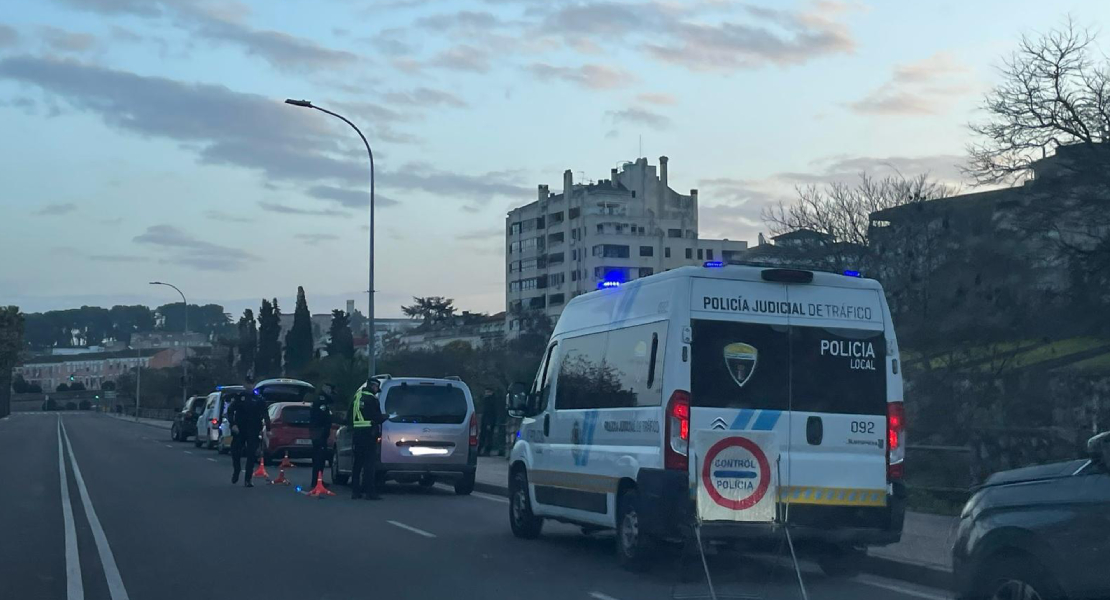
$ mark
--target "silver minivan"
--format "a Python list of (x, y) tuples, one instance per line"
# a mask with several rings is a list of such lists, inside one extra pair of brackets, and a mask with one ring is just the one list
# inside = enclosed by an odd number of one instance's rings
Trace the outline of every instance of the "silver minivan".
[[(453, 483), (456, 494), (469, 495), (474, 488), (477, 459), (477, 424), (472, 395), (467, 385), (457, 378), (441, 379), (402, 377), (384, 379), (379, 397), (383, 412), (390, 417), (382, 426), (380, 463), (378, 469), (379, 482), (390, 480), (430, 487), (438, 481)], [(332, 482), (345, 484), (350, 476), (353, 459), (350, 427), (345, 425), (337, 431), (332, 464)], [(349, 411), (349, 405), (339, 407)]]

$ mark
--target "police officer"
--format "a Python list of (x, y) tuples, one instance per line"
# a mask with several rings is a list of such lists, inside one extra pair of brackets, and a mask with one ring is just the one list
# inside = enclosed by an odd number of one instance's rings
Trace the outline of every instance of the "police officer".
[(487, 387), (484, 392), (481, 404), (480, 430), (478, 456), (489, 456), (495, 448), (500, 449), (502, 441), (497, 439), (496, 432), (500, 414), (504, 409), (496, 399), (494, 391)]
[(352, 499), (366, 498), (372, 500), (380, 499), (376, 489), (376, 468), (379, 457), (378, 452), (379, 446), (378, 441), (380, 426), (387, 418), (382, 412), (378, 398), (381, 386), (377, 380), (371, 379), (356, 393), (348, 418), (348, 425), (352, 428), (353, 464), (351, 476)]
[(262, 429), (271, 426), (265, 400), (249, 387), (245, 391), (238, 394), (232, 401), (228, 409), (227, 416), (233, 437), (231, 448), (231, 455), (233, 463), (232, 484), (237, 483), (242, 469), (242, 457), (246, 456), (248, 461), (244, 482), (244, 487), (253, 487), (251, 480), (253, 472), (250, 464), (257, 454)]
[(312, 405), (309, 428), (312, 445), (312, 472), (309, 489), (316, 484), (318, 477), (323, 471), (328, 451), (327, 445), (333, 419), (333, 415), (331, 406), (334, 400), (334, 387), (330, 384), (324, 384)]

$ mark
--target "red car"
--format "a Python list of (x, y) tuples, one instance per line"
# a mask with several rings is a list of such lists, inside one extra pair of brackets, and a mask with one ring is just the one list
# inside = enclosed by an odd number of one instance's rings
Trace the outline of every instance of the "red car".
[[(269, 405), (270, 429), (263, 433), (262, 450), (264, 460), (269, 463), (281, 460), (287, 452), (290, 458), (297, 459), (312, 458), (312, 446), (309, 428), (311, 412), (311, 404), (307, 402), (277, 402)], [(328, 448), (334, 447), (337, 425), (333, 424), (329, 433)]]

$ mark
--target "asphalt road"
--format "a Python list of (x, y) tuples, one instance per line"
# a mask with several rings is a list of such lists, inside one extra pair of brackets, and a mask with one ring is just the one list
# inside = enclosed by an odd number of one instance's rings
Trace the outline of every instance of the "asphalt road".
[[(381, 502), (352, 501), (346, 487), (335, 487), (338, 496), (318, 501), (288, 488), (257, 483), (252, 489), (230, 485), (230, 458), (169, 440), (169, 431), (88, 413), (18, 413), (0, 421), (0, 597), (27, 599), (220, 599), (308, 600), (378, 598), (666, 600), (709, 596), (698, 563), (683, 568), (676, 555), (664, 557), (652, 572), (636, 575), (621, 570), (614, 559), (612, 534), (583, 535), (577, 528), (548, 522), (539, 541), (517, 540), (509, 533), (506, 499), (481, 493), (458, 498), (448, 488), (389, 485)], [(749, 556), (724, 551), (709, 558), (719, 597), (801, 598), (797, 581), (786, 557)], [(802, 574), (811, 599), (943, 599), (946, 593), (873, 576), (833, 581), (806, 564)], [(288, 473), (296, 483), (305, 483), (310, 470), (304, 464)], [(63, 463), (72, 523), (68, 527), (60, 467)]]

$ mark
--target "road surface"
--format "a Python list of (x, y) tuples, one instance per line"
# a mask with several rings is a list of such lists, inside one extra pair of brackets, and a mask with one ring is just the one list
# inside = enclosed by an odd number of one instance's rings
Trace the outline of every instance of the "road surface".
[[(449, 488), (389, 485), (382, 502), (352, 501), (346, 487), (335, 487), (338, 496), (319, 501), (299, 494), (291, 487), (230, 485), (229, 457), (168, 440), (168, 431), (90, 413), (18, 413), (0, 421), (0, 584), (2, 597), (34, 599), (217, 599), (314, 600), (362, 598), (660, 600), (709, 596), (698, 564), (687, 568), (684, 582), (676, 556), (664, 557), (652, 572), (638, 575), (622, 571), (615, 562), (612, 534), (584, 535), (575, 527), (548, 522), (539, 541), (518, 540), (509, 532), (506, 499), (484, 494), (458, 498)], [(797, 581), (785, 557), (747, 556), (724, 551), (711, 557), (709, 566), (721, 597), (800, 598)], [(833, 581), (807, 565), (802, 573), (811, 599), (943, 599), (944, 592), (871, 576)], [(310, 470), (303, 465), (287, 473), (296, 483), (305, 484)]]

